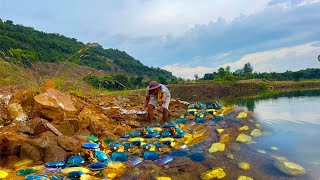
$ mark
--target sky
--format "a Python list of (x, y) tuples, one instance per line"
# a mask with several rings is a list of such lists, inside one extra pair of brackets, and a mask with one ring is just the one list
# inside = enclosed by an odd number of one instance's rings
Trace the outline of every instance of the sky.
[(75, 38), (84, 43), (91, 42), (99, 43), (105, 48), (116, 48), (126, 52), (146, 65), (165, 69), (179, 77), (192, 79), (196, 73), (201, 77), (206, 73), (211, 73), (221, 67), (230, 66), (232, 71), (243, 67), (249, 61), (257, 72), (283, 72), (287, 70), (294, 71), (307, 68), (320, 68), (320, 62), (316, 59), (320, 53), (320, 0), (186, 0), (67, 0), (27, 0), (0, 0), (0, 19), (5, 20), (11, 20), (16, 24), (34, 27), (35, 29), (51, 33), (57, 33), (70, 37)]

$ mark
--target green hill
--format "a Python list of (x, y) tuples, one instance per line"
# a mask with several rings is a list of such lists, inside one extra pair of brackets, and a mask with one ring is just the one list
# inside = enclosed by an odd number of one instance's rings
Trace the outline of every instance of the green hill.
[(173, 76), (171, 72), (158, 68), (154, 68), (143, 65), (140, 61), (135, 59), (123, 51), (116, 49), (104, 49), (99, 44), (93, 43), (84, 44), (78, 41), (74, 38), (69, 38), (56, 33), (47, 33), (35, 30), (31, 27), (27, 27), (13, 24), (13, 22), (8, 20), (4, 22), (0, 19), (0, 51), (2, 56), (9, 55), (13, 56), (20, 60), (23, 63), (27, 65), (30, 63), (38, 61), (59, 63), (67, 61), (105, 71), (106, 73), (115, 74), (124, 74), (130, 77), (137, 77), (145, 79), (157, 79), (166, 83), (175, 83), (178, 79)]

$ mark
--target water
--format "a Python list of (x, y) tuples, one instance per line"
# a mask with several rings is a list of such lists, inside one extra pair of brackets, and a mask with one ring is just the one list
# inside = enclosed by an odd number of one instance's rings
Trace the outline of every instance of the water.
[(257, 98), (251, 98), (236, 100), (236, 104), (247, 107), (250, 110), (254, 112), (262, 125), (265, 129), (267, 135), (260, 138), (257, 148), (269, 150), (272, 145), (279, 149), (276, 153), (285, 157), (304, 166), (309, 174), (316, 179), (319, 179), (320, 175), (320, 97), (320, 90), (307, 90), (305, 91), (300, 91), (272, 94), (271, 94)]

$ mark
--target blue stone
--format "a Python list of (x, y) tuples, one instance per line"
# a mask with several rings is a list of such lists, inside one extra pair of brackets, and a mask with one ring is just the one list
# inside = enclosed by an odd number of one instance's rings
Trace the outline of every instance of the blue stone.
[(98, 149), (99, 148), (99, 144), (90, 142), (89, 142), (82, 144), (82, 147), (85, 149)]
[(126, 153), (122, 152), (113, 152), (111, 155), (111, 159), (114, 161), (126, 162), (128, 159), (128, 155)]
[(125, 150), (130, 149), (133, 147), (130, 143), (125, 143), (124, 145), (123, 143), (124, 149), (127, 149)]
[(45, 163), (45, 167), (48, 168), (62, 168), (66, 166), (66, 162), (64, 161), (52, 161), (54, 162), (49, 162)]
[(158, 133), (153, 134), (154, 136), (154, 138), (160, 138), (160, 134)]
[(127, 163), (134, 167), (139, 164), (143, 161), (143, 159), (137, 156), (131, 156), (128, 161)]
[(172, 137), (176, 139), (184, 138), (184, 135), (182, 134), (177, 134)]
[(179, 134), (184, 134), (185, 132), (180, 128), (176, 128), (176, 132)]
[(80, 166), (85, 162), (84, 158), (83, 158), (80, 156), (71, 156), (68, 160), (67, 162), (68, 166), (76, 167)]
[(223, 118), (221, 117), (215, 117), (212, 121), (218, 122), (219, 121), (223, 120)]
[(155, 160), (159, 159), (160, 156), (158, 152), (154, 151), (145, 151), (143, 154), (143, 158), (146, 160)]
[(171, 136), (171, 132), (167, 131), (165, 131), (161, 133), (161, 137), (170, 137)]
[(95, 157), (98, 162), (104, 162), (110, 158), (102, 151), (95, 151)]
[(150, 127), (146, 127), (146, 131), (150, 134), (154, 133), (155, 131)]
[(120, 143), (115, 143), (111, 142), (113, 143), (109, 143), (109, 148), (112, 150), (118, 149), (119, 147), (124, 146)]
[(163, 148), (163, 145), (159, 143), (158, 143), (154, 145), (156, 146), (154, 147), (159, 148)]
[(171, 152), (171, 155), (177, 157), (183, 157), (187, 155), (187, 152), (185, 151), (175, 151)]
[(93, 171), (96, 171), (105, 169), (107, 165), (103, 163), (93, 163), (89, 165), (88, 164), (87, 168)]
[(142, 134), (138, 131), (133, 131), (135, 132), (131, 132), (129, 135), (131, 138), (138, 137)]
[(163, 128), (167, 128), (176, 127), (178, 125), (176, 124), (168, 124), (161, 127)]
[(154, 135), (152, 134), (147, 134), (143, 136), (143, 138), (150, 139), (150, 138), (154, 138)]
[(52, 180), (64, 180), (64, 176), (58, 175), (54, 175), (56, 176), (53, 176), (49, 179)]
[(50, 178), (46, 175), (28, 175), (24, 178), (27, 180), (42, 180)]
[(196, 105), (195, 107), (195, 104), (189, 104), (187, 109), (195, 109)]
[(82, 175), (86, 174), (84, 172), (80, 171), (71, 171), (68, 176), (68, 178), (75, 179), (73, 178), (79, 179)]
[(194, 120), (198, 123), (202, 123), (200, 124), (205, 123), (206, 120), (205, 119), (201, 117), (198, 117)]
[(205, 160), (205, 157), (200, 153), (196, 153), (189, 156), (189, 157), (192, 161), (197, 162), (201, 162)]
[(26, 176), (36, 172), (36, 170), (28, 168), (24, 169), (22, 169), (18, 170), (17, 175), (20, 176)]
[(186, 124), (187, 120), (184, 118), (177, 118), (176, 121), (177, 124)]

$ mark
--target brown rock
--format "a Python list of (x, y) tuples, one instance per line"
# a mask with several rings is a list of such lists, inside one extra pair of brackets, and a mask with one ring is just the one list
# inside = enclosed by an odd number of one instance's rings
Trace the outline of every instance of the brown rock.
[(47, 128), (46, 123), (49, 122), (41, 118), (37, 117), (36, 118), (32, 118), (34, 119), (28, 121), (27, 124), (29, 126), (33, 129), (34, 129), (35, 133), (37, 134), (41, 134), (49, 129)]
[(74, 127), (75, 126), (71, 125), (70, 121), (64, 120), (66, 121), (62, 121), (59, 125), (54, 126), (64, 135), (68, 135), (70, 136), (74, 135), (75, 131), (74, 132)]
[(33, 93), (31, 91), (23, 90), (13, 95), (14, 96), (10, 99), (9, 104), (15, 103), (20, 104), (21, 104), (23, 108), (24, 108), (31, 105), (32, 107), (34, 104)]
[(34, 129), (31, 127), (25, 124), (21, 124), (23, 125), (17, 127), (18, 130), (22, 133), (31, 134), (29, 135), (34, 135), (35, 133)]
[(39, 112), (45, 117), (49, 119), (52, 119), (54, 123), (58, 123), (65, 119), (68, 115), (77, 113), (77, 109), (74, 106), (72, 101), (69, 95), (66, 95), (55, 89), (47, 89), (45, 93), (42, 93), (34, 97), (34, 98), (36, 102), (36, 108), (38, 112)]
[(47, 132), (42, 133), (40, 137), (35, 139), (32, 139), (28, 140), (28, 143), (36, 147), (41, 148), (48, 148), (52, 146), (57, 145), (57, 136), (50, 131), (45, 131)]
[(45, 156), (44, 160), (45, 162), (54, 161), (59, 161), (64, 160), (67, 156), (68, 155), (66, 151), (64, 149), (57, 145), (52, 145), (54, 146), (51, 146), (45, 150)]
[(20, 151), (20, 156), (22, 159), (25, 158), (31, 159), (35, 161), (39, 161), (42, 160), (43, 154), (43, 152), (39, 149), (34, 146), (25, 143), (25, 144), (22, 145)]
[(72, 137), (68, 136), (60, 135), (62, 136), (58, 136), (58, 145), (64, 149), (64, 150), (69, 151), (74, 151), (77, 147), (78, 145), (79, 147), (79, 143), (78, 140)]

